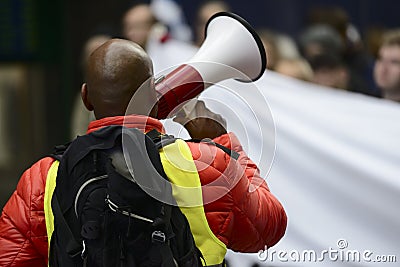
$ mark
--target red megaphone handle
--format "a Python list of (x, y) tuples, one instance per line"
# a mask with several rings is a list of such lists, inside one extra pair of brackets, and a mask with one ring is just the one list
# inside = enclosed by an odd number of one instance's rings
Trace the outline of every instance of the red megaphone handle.
[(202, 78), (199, 72), (193, 67), (189, 65), (182, 65), (167, 75), (163, 80), (156, 84), (156, 88), (158, 101), (158, 111), (157, 118), (162, 119), (166, 118), (171, 111), (180, 104), (197, 96), (204, 90), (205, 86)]

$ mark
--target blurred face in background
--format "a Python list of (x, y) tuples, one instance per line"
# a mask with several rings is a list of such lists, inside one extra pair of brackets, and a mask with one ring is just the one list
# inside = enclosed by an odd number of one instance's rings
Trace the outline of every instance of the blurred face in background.
[(374, 77), (377, 85), (384, 91), (392, 91), (396, 90), (400, 92), (400, 45), (387, 45), (381, 47), (379, 51), (378, 58), (376, 61), (374, 69)]
[(145, 48), (148, 37), (153, 26), (155, 22), (155, 19), (149, 6), (144, 4), (135, 6), (126, 12), (123, 18), (123, 34), (125, 38), (138, 44), (143, 48)]
[(224, 11), (229, 11), (230, 8), (228, 6), (225, 2), (221, 1), (211, 1), (201, 6), (197, 12), (196, 29), (196, 45), (201, 46), (205, 38), (205, 27), (208, 21), (211, 17), (213, 15), (216, 13)]

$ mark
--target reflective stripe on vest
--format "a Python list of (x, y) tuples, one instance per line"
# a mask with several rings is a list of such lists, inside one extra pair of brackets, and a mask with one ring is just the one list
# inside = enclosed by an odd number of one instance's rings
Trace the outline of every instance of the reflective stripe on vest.
[(189, 146), (182, 140), (178, 139), (174, 143), (164, 147), (160, 151), (160, 156), (164, 170), (172, 184), (173, 195), (176, 200), (178, 205), (187, 218), (189, 222), (194, 238), (196, 245), (203, 254), (207, 266), (220, 264), (223, 262), (227, 249), (224, 243), (217, 238), (213, 233), (208, 224), (204, 210), (202, 196), (202, 192), (200, 180)]
[(48, 248), (50, 248), (50, 241), (54, 228), (54, 218), (53, 213), (51, 207), (51, 201), (52, 197), (56, 184), (56, 178), (59, 165), (59, 161), (57, 160), (52, 163), (47, 175), (45, 188), (44, 199), (44, 205), (45, 219), (48, 241)]

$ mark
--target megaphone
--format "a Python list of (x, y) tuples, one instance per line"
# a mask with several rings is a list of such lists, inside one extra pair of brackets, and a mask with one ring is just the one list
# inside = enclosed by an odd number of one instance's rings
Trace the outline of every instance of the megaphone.
[(249, 23), (239, 16), (233, 13), (227, 12), (220, 12), (213, 15), (208, 21), (205, 28), (205, 34), (206, 38), (196, 54), (187, 62), (166, 75), (156, 79), (156, 87), (158, 102), (158, 119), (164, 119), (179, 105), (197, 96), (205, 89), (211, 85), (227, 79), (233, 78), (239, 81), (246, 82), (250, 82), (255, 81), (261, 77), (266, 67), (266, 54), (262, 43), (256, 32)]

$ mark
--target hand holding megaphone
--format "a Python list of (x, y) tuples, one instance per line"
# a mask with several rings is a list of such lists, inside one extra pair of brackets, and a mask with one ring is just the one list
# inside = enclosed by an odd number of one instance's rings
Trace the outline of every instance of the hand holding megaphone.
[[(177, 113), (173, 120), (179, 123), (184, 126), (189, 133), (192, 138), (201, 140), (206, 138), (213, 139), (223, 134), (227, 133), (226, 129), (227, 127), (226, 120), (219, 114), (215, 113), (208, 109), (203, 101), (195, 99), (192, 99)], [(191, 107), (189, 109), (185, 109), (186, 105)]]
[(171, 111), (181, 104), (197, 96), (205, 89), (209, 86), (224, 80), (232, 78), (244, 82), (256, 81), (264, 72), (266, 65), (266, 54), (260, 38), (252, 27), (243, 19), (235, 14), (227, 12), (220, 12), (212, 16), (207, 23), (205, 30), (206, 39), (194, 57), (187, 62), (166, 75), (161, 77), (156, 80), (156, 88), (158, 96), (158, 118), (163, 119), (167, 117)]

